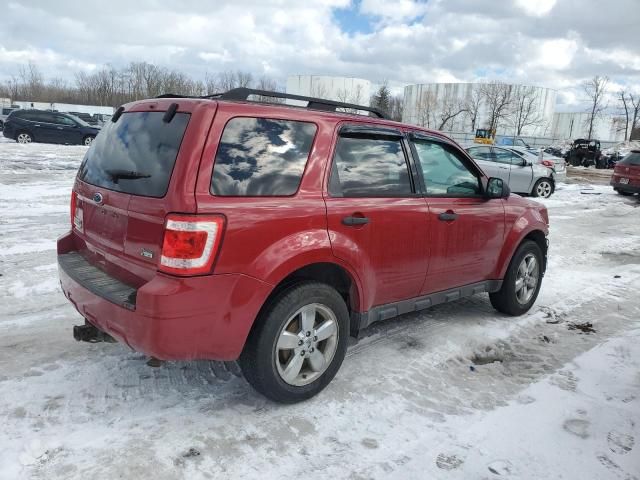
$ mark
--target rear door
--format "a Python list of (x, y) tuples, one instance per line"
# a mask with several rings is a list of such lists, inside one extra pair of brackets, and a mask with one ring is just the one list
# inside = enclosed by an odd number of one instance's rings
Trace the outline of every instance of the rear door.
[(488, 200), (482, 195), (481, 176), (474, 165), (457, 147), (434, 138), (413, 135), (411, 144), (420, 175), (424, 183), (429, 212), (429, 232), (430, 256), (429, 269), (420, 294), (427, 294), (488, 280), (495, 268), (502, 245), (504, 232), (504, 207), (501, 199)]
[(79, 170), (74, 190), (77, 195), (76, 216), (81, 216), (73, 230), (81, 241), (79, 248), (92, 263), (98, 264), (114, 276), (133, 285), (149, 279), (155, 274), (161, 253), (165, 217), (168, 212), (195, 213), (194, 189), (198, 165), (206, 133), (199, 122), (206, 121), (206, 128), (210, 125), (214, 109), (194, 112), (187, 108), (180, 110), (167, 122), (162, 119), (168, 104), (166, 101), (140, 105), (121, 115), (116, 122), (108, 122), (89, 148)]
[(342, 125), (336, 140), (326, 198), (329, 235), (334, 254), (362, 275), (362, 282), (366, 287), (368, 304), (360, 306), (366, 311), (372, 307), (418, 296), (427, 271), (429, 241), (427, 228), (428, 206), (417, 190), (411, 170), (406, 144), (400, 131), (388, 128), (371, 128), (365, 125)]
[(79, 131), (78, 124), (71, 119), (64, 115), (54, 114), (55, 132), (54, 132), (57, 137), (57, 143), (74, 144), (80, 143), (81, 135)]

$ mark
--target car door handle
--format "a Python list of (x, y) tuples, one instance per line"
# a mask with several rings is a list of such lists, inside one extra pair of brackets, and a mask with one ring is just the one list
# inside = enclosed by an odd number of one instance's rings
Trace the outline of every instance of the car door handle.
[(453, 221), (457, 219), (458, 218), (458, 214), (457, 214), (452, 211), (448, 211), (446, 212), (440, 213), (438, 216), (439, 220), (444, 221)]
[(350, 226), (364, 225), (369, 223), (369, 219), (366, 217), (357, 217), (349, 216), (343, 218), (341, 222), (345, 225)]

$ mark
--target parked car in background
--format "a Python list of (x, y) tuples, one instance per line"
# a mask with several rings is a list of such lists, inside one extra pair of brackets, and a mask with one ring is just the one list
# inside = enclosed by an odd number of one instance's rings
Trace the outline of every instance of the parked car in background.
[(0, 111), (0, 131), (2, 131), (3, 130), (5, 121), (8, 116), (12, 111), (17, 110), (17, 108), (13, 107), (3, 107)]
[[(211, 98), (160, 98), (138, 101), (120, 107), (89, 149), (79, 169), (71, 195), (70, 231), (58, 239), (57, 252), (62, 291), (87, 322), (74, 328), (75, 339), (94, 342), (114, 338), (136, 350), (161, 360), (238, 360), (246, 379), (259, 391), (273, 400), (290, 403), (307, 399), (321, 391), (336, 374), (347, 352), (348, 339), (373, 323), (486, 291), (494, 308), (509, 315), (520, 315), (528, 311), (536, 300), (546, 267), (548, 216), (545, 206), (511, 194), (502, 178), (488, 178), (464, 150), (442, 133), (391, 121), (374, 108), (261, 90), (235, 89)], [(252, 96), (306, 101), (306, 108), (247, 101)], [(339, 112), (344, 109), (369, 112), (380, 118)]]
[(89, 113), (77, 112), (67, 112), (68, 114), (80, 119), (92, 126), (98, 126), (98, 122), (96, 118), (90, 114)]
[(512, 150), (508, 147), (484, 146), (469, 146), (465, 149), (489, 177), (498, 177), (505, 181), (513, 192), (545, 198), (549, 197), (555, 190), (555, 173), (552, 168), (541, 164), (520, 152)]
[(566, 181), (566, 162), (563, 158), (552, 155), (543, 151), (541, 158), (539, 150), (515, 146), (506, 146), (505, 148), (518, 154), (534, 163), (540, 164), (546, 167), (551, 167), (554, 171), (554, 178), (556, 182), (561, 181)]
[(567, 161), (572, 166), (581, 166), (585, 167), (598, 166), (598, 168), (602, 168), (601, 157), (602, 157), (600, 140), (592, 139), (577, 139), (573, 142), (572, 146), (567, 155)]
[(617, 192), (623, 195), (631, 195), (640, 193), (640, 149), (633, 150), (615, 165), (613, 174), (610, 183)]
[(68, 144), (77, 144), (90, 145), (100, 130), (90, 125), (78, 118), (64, 113), (27, 109), (19, 109), (10, 113), (5, 122), (3, 132), (4, 136), (23, 144), (34, 142)]

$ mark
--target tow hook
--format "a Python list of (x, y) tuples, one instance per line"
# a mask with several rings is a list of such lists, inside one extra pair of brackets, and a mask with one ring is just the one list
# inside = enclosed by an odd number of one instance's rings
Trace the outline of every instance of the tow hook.
[(110, 343), (114, 343), (117, 341), (109, 335), (86, 321), (84, 325), (77, 325), (73, 327), (73, 336), (76, 341), (80, 341), (92, 343), (106, 342)]

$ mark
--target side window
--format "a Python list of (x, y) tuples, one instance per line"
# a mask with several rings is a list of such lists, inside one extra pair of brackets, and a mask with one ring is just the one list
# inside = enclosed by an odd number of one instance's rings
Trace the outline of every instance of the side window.
[(49, 113), (45, 112), (38, 112), (34, 114), (34, 116), (33, 120), (38, 122), (49, 123), (55, 123), (53, 115)]
[(493, 154), (490, 147), (482, 146), (478, 147), (473, 147), (466, 149), (472, 158), (487, 161), (495, 161)]
[(54, 123), (63, 125), (68, 126), (73, 126), (77, 124), (74, 121), (67, 117), (62, 115), (55, 115), (54, 118)]
[(440, 143), (423, 140), (414, 140), (414, 145), (418, 155), (419, 163), (425, 183), (427, 196), (469, 197), (479, 195), (481, 191), (479, 179), (475, 174), (471, 172), (457, 154)]
[(507, 164), (518, 163), (513, 161), (517, 156), (511, 151), (505, 149), (495, 148), (494, 152), (497, 163)]
[(400, 138), (380, 137), (372, 137), (342, 136), (338, 138), (334, 156), (329, 187), (329, 192), (332, 196), (351, 197), (398, 197), (411, 196), (413, 192), (406, 158)]
[(238, 117), (230, 120), (225, 127), (217, 150), (211, 184), (211, 191), (214, 195), (225, 196), (289, 196), (295, 194), (299, 187), (316, 132), (315, 124), (305, 122), (247, 117)]

